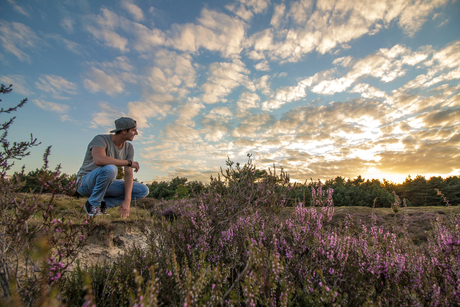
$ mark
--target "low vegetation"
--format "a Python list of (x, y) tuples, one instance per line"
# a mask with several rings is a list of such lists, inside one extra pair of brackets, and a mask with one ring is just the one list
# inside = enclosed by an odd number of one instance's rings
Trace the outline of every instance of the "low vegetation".
[(369, 207), (334, 207), (333, 183), (310, 182), (308, 194), (292, 182), (283, 170), (258, 171), (250, 157), (244, 166), (227, 160), (227, 168), (202, 189), (190, 194), (186, 182), (178, 183), (184, 193), (170, 199), (157, 200), (147, 199), (133, 204), (130, 219), (143, 222), (138, 224), (148, 236), (147, 247), (131, 246), (114, 261), (91, 265), (77, 261), (78, 255), (96, 228), (105, 223), (110, 224), (118, 216), (87, 218), (81, 206), (85, 200), (62, 196), (75, 194), (75, 183), (71, 176), (62, 176), (59, 166), (53, 171), (49, 170), (47, 160), (49, 149), (44, 156), (44, 167), (37, 172), (40, 189), (31, 188), (23, 194), (27, 181), (25, 174), (15, 174), (12, 179), (5, 176), (12, 159), (23, 157), (36, 142), (32, 138), (31, 142), (3, 146), (0, 167), (1, 260), (0, 265), (1, 305), (10, 306), (218, 306), (414, 306), (458, 306), (460, 302), (460, 212), (458, 206), (452, 206), (442, 189), (436, 190), (436, 196), (445, 207), (408, 208), (408, 201), (399, 197), (396, 190), (385, 196), (389, 206), (379, 204), (383, 196), (374, 197)]

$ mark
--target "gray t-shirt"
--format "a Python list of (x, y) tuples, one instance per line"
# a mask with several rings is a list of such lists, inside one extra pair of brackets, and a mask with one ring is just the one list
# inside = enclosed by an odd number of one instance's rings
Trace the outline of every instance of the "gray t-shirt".
[(111, 157), (116, 159), (127, 160), (133, 160), (134, 152), (133, 145), (126, 141), (121, 149), (117, 149), (111, 138), (111, 135), (97, 135), (88, 145), (84, 160), (82, 166), (77, 174), (77, 177), (82, 177), (100, 166), (94, 164), (93, 158), (90, 150), (94, 147), (101, 147), (105, 149), (106, 156)]

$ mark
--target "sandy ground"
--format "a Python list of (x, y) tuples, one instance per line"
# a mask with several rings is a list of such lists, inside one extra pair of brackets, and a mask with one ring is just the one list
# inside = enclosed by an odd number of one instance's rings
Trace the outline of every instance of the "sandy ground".
[[(77, 257), (83, 264), (92, 265), (106, 261), (113, 261), (119, 256), (125, 253), (126, 250), (134, 245), (146, 249), (148, 240), (147, 238), (148, 234), (145, 230), (133, 223), (130, 223), (113, 221), (110, 224), (97, 226), (92, 235), (88, 238), (87, 243), (80, 252)], [(71, 269), (76, 265), (75, 264), (69, 268)]]

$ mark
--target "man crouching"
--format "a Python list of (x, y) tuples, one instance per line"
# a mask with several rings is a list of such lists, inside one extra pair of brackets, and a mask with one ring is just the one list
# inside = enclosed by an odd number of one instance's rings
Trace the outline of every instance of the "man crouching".
[[(91, 216), (102, 214), (106, 214), (108, 208), (120, 206), (117, 212), (121, 212), (121, 218), (129, 217), (130, 201), (142, 198), (148, 195), (149, 191), (146, 185), (133, 181), (133, 168), (136, 173), (140, 167), (138, 162), (133, 161), (134, 155), (133, 145), (126, 141), (133, 141), (134, 137), (138, 135), (136, 122), (132, 118), (124, 117), (115, 120), (115, 130), (110, 131), (111, 135), (98, 135), (89, 143), (82, 166), (77, 174), (77, 180), (80, 186), (77, 191), (80, 195), (90, 197), (85, 205), (86, 213)], [(124, 166), (124, 180), (117, 180), (118, 166)]]

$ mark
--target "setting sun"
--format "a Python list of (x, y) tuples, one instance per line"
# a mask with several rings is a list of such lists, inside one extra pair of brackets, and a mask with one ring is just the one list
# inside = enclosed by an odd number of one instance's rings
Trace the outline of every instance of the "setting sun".
[(370, 168), (364, 175), (363, 173), (363, 177), (367, 179), (378, 179), (383, 182), (383, 178), (391, 182), (398, 184), (402, 183), (406, 179), (408, 175), (396, 174), (387, 173), (381, 172), (375, 168)]

